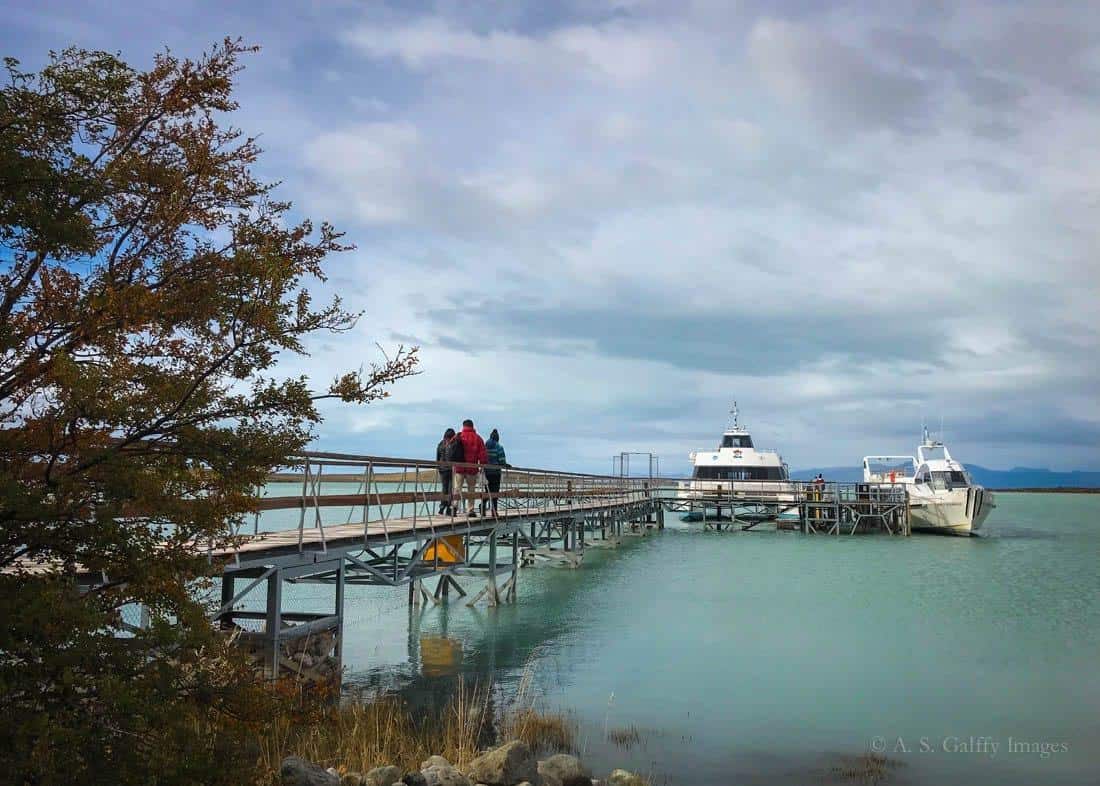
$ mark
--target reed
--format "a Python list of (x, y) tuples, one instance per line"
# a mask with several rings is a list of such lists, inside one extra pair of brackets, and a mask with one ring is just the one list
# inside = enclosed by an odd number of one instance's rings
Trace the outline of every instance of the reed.
[(532, 750), (538, 752), (570, 752), (575, 749), (576, 725), (573, 719), (565, 714), (540, 711), (532, 708), (528, 708), (512, 714), (507, 719), (506, 724), (502, 726), (502, 734), (504, 738), (521, 740)]
[(545, 711), (532, 686), (532, 676), (526, 670), (516, 695), (498, 716), (494, 715), (488, 687), (460, 685), (448, 702), (436, 711), (414, 710), (398, 697), (385, 696), (369, 700), (354, 699), (322, 708), (305, 719), (289, 712), (277, 714), (258, 736), (258, 783), (274, 783), (284, 757), (294, 755), (341, 772), (365, 772), (377, 766), (395, 765), (409, 771), (418, 770), (420, 763), (435, 754), (460, 767), (470, 762), (485, 747), (510, 739), (521, 739), (534, 751), (568, 752), (575, 749), (576, 723), (568, 714)]
[(534, 654), (525, 667), (512, 702), (502, 714), (500, 726), (501, 739), (517, 739), (522, 741), (532, 750), (538, 752), (573, 752), (576, 748), (577, 723), (569, 714), (547, 710), (535, 686)]
[(632, 726), (607, 730), (607, 740), (619, 748), (627, 750), (637, 745), (641, 742), (641, 735), (636, 726)]
[(892, 770), (900, 766), (900, 762), (875, 753), (868, 753), (853, 757), (844, 756), (842, 765), (833, 767), (833, 772), (843, 779), (856, 783), (873, 786), (888, 778)]
[(393, 764), (411, 771), (418, 769), (421, 762), (432, 755), (441, 755), (453, 764), (464, 765), (477, 755), (489, 719), (487, 690), (479, 688), (468, 689), (461, 687), (438, 713), (414, 713), (405, 702), (389, 695), (368, 701), (353, 700), (327, 708), (307, 723), (300, 723), (287, 713), (274, 718), (259, 737), (259, 782), (274, 782), (283, 757), (297, 755), (326, 767), (334, 767), (341, 771), (365, 772), (374, 767)]

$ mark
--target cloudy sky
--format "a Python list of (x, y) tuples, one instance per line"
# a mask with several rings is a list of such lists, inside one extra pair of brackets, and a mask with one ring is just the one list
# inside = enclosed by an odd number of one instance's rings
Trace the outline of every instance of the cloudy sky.
[(604, 471), (619, 450), (654, 451), (669, 472), (685, 471), (687, 452), (714, 443), (735, 397), (759, 445), (780, 447), (792, 467), (856, 464), (864, 453), (911, 452), (923, 418), (945, 431), (958, 458), (992, 467), (1100, 468), (1100, 260), (1100, 15), (1086, 3), (821, 3), (810, 0), (771, 2), (403, 2), (223, 3), (2, 0), (1, 52), (38, 66), (47, 50), (73, 44), (115, 50), (143, 65), (159, 47), (194, 55), (227, 34), (263, 46), (240, 80), (238, 126), (262, 134), (263, 170), (301, 214), (336, 221), (359, 249), (330, 263), (331, 286), (366, 317), (354, 334), (314, 341), (310, 358), (284, 365), (323, 380), (377, 356), (375, 345), (420, 344), (424, 374), (399, 385), (392, 400), (365, 408), (332, 405), (319, 435), (321, 448), (428, 457), (442, 429), (469, 415), (483, 428), (499, 427), (513, 464)]

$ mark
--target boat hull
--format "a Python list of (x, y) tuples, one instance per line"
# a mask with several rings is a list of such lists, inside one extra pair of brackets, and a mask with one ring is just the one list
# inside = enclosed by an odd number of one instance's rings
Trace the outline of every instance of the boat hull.
[(993, 493), (981, 487), (970, 487), (926, 496), (912, 494), (910, 504), (911, 527), (914, 532), (927, 532), (963, 536), (970, 536), (978, 533), (995, 504)]

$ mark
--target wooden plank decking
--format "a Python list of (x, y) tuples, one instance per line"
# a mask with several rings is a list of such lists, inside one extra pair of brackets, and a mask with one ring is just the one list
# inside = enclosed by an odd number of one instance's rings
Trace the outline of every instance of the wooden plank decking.
[[(558, 504), (534, 506), (530, 508), (500, 508), (498, 516), (473, 517), (423, 514), (353, 523), (323, 525), (319, 528), (308, 522), (303, 527), (238, 535), (238, 545), (211, 549), (197, 541), (194, 546), (196, 553), (207, 553), (212, 559), (250, 561), (298, 552), (314, 555), (397, 542), (432, 539), (455, 534), (481, 534), (497, 528), (504, 523), (550, 518), (565, 514), (588, 514), (628, 508), (643, 501), (636, 496), (590, 492), (577, 504)], [(380, 496), (386, 504), (423, 503), (425, 494), (409, 494), (323, 495), (318, 497), (319, 507), (329, 506), (324, 500), (340, 499), (334, 506), (362, 506), (365, 500), (371, 507), (378, 507), (376, 500)], [(63, 571), (63, 563), (55, 560), (46, 561), (24, 558), (4, 568), (2, 572), (44, 575)], [(278, 503), (262, 509), (298, 509), (302, 507), (300, 497), (267, 498)], [(532, 491), (500, 494), (501, 500), (545, 497)], [(75, 569), (76, 575), (87, 575), (88, 571), (78, 564)], [(307, 496), (306, 507), (314, 507), (312, 498)]]

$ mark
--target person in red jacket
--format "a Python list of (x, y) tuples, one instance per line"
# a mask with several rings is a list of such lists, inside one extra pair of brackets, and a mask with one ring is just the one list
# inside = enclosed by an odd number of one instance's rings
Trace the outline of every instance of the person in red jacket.
[[(457, 438), (463, 443), (465, 463), (469, 464), (484, 465), (488, 463), (488, 456), (484, 440), (477, 434), (472, 419), (465, 419), (463, 423), (463, 427)], [(462, 494), (462, 488), (465, 484), (467, 492), (467, 509), (468, 517), (477, 517), (475, 502), (477, 480), (480, 470), (474, 467), (457, 467), (455, 471), (454, 481), (455, 487), (455, 496), (461, 506)]]

